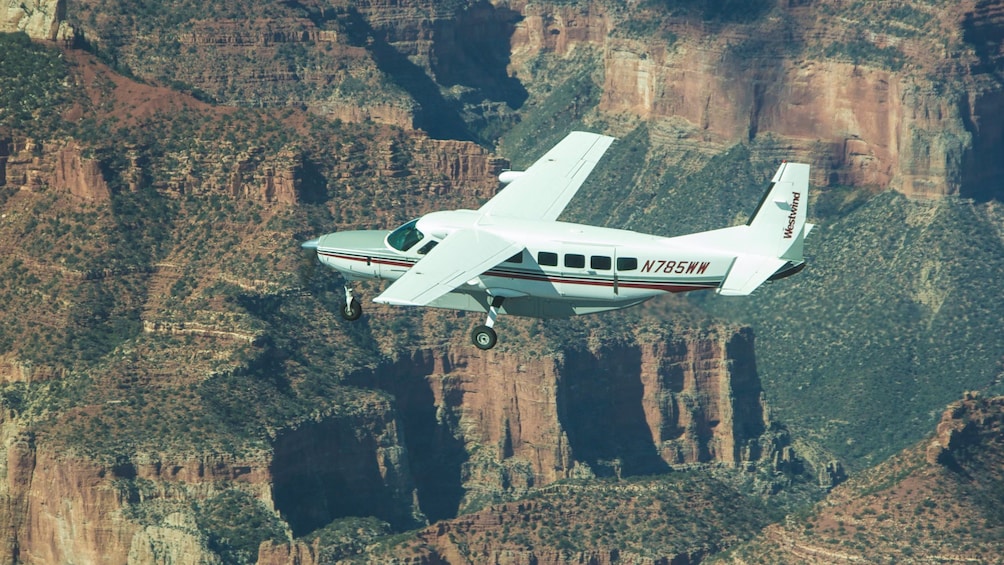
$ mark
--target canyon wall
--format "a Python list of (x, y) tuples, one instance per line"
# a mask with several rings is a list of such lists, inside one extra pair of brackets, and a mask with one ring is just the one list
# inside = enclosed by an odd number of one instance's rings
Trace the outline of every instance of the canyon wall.
[[(528, 5), (512, 41), (516, 62), (527, 62), (542, 53), (566, 54), (573, 46), (584, 43), (602, 51), (602, 95), (599, 112), (653, 121), (684, 119), (692, 128), (688, 136), (693, 145), (731, 144), (764, 136), (779, 137), (788, 157), (814, 164), (813, 182), (819, 185), (846, 185), (895, 189), (914, 197), (928, 198), (956, 194), (984, 199), (995, 192), (984, 183), (1003, 174), (999, 161), (988, 154), (988, 147), (1000, 138), (1004, 123), (997, 117), (1002, 97), (991, 76), (999, 58), (1001, 10), (986, 2), (969, 3), (945, 13), (938, 45), (932, 46), (931, 24), (917, 32), (869, 36), (866, 42), (858, 36), (867, 25), (859, 21), (827, 19), (822, 15), (834, 11), (827, 1), (807, 6), (780, 3), (770, 18), (734, 25), (685, 18), (657, 21), (649, 34), (626, 33), (631, 16), (598, 2), (576, 6)], [(876, 59), (893, 53), (903, 61), (849, 60), (837, 50), (862, 43), (872, 46)], [(993, 53), (973, 58), (973, 50), (989, 49)], [(818, 55), (824, 48), (836, 53), (832, 57)]]
[[(702, 334), (698, 332), (666, 336), (664, 340), (641, 336), (628, 342), (587, 349), (569, 348), (550, 356), (528, 356), (504, 350), (477, 353), (466, 347), (415, 350), (387, 369), (373, 374), (374, 385), (395, 395), (407, 430), (406, 436), (424, 510), (433, 518), (447, 517), (484, 500), (524, 495), (532, 488), (575, 477), (644, 475), (665, 471), (673, 466), (712, 463), (738, 468), (762, 466), (778, 472), (793, 462), (794, 454), (784, 433), (773, 433), (756, 371), (752, 331), (721, 328)], [(430, 510), (427, 500), (441, 506)], [(422, 480), (431, 481), (424, 490)]]
[[(11, 412), (3, 424), (2, 523), (7, 557), (29, 562), (157, 562), (169, 548), (186, 547), (213, 562), (197, 506), (234, 489), (251, 495), (265, 510), (282, 518), (293, 536), (302, 536), (340, 517), (373, 515), (402, 529), (482, 507), (486, 502), (513, 499), (562, 479), (650, 474), (681, 465), (715, 464), (776, 474), (794, 460), (784, 434), (770, 434), (753, 357), (753, 336), (748, 329), (719, 328), (701, 333), (637, 337), (629, 342), (532, 356), (501, 350), (482, 352), (466, 347), (419, 348), (401, 355), (397, 361), (355, 374), (356, 385), (390, 391), (394, 399), (378, 394), (344, 412), (323, 415), (276, 432), (267, 449), (252, 454), (184, 456), (151, 453), (105, 462), (53, 449), (44, 435), (35, 438)], [(289, 546), (275, 541), (262, 545), (263, 562), (309, 563), (315, 550), (300, 541)]]
[(26, 430), (15, 415), (8, 413), (0, 429), (4, 447), (0, 461), (0, 522), (3, 532), (4, 562), (52, 563), (161, 563), (172, 558), (194, 563), (219, 562), (209, 544), (198, 506), (232, 490), (246, 493), (261, 504), (262, 510), (282, 517), (297, 535), (344, 515), (373, 515), (407, 529), (426, 522), (418, 509), (406, 455), (393, 410), (386, 401), (375, 400), (356, 413), (323, 415), (277, 435), (269, 450), (247, 455), (206, 454), (191, 456), (164, 454), (140, 454), (115, 462), (97, 461), (72, 453), (61, 452)]
[[(689, 125), (686, 144), (723, 147), (767, 136), (778, 139), (788, 158), (812, 162), (816, 185), (846, 185), (895, 190), (920, 198), (959, 195), (981, 199), (993, 197), (1004, 169), (993, 150), (1004, 136), (1004, 124), (997, 111), (1004, 99), (993, 77), (1001, 63), (1003, 11), (994, 2), (968, 0), (941, 11), (921, 4), (903, 9), (903, 19), (883, 31), (869, 21), (892, 17), (874, 7), (857, 13), (836, 1), (805, 3), (780, 2), (751, 21), (704, 19), (688, 12), (664, 13), (645, 6), (625, 7), (598, 0), (581, 4), (517, 2), (503, 6), (480, 2), (449, 7), (417, 0), (406, 2), (369, 2), (321, 9), (310, 18), (289, 14), (245, 22), (230, 18), (190, 20), (181, 31), (160, 30), (153, 38), (123, 28), (116, 57), (139, 75), (170, 76), (231, 105), (250, 100), (269, 106), (302, 105), (330, 118), (357, 121), (373, 120), (434, 132), (434, 137), (470, 135), (460, 120), (516, 112), (529, 97), (520, 77), (532, 77), (540, 55), (567, 57), (583, 46), (602, 53), (596, 73), (602, 89), (598, 113), (602, 120), (682, 121)], [(36, 7), (8, 8), (7, 27), (25, 29), (38, 39), (55, 39), (54, 29), (71, 25), (96, 46), (104, 46), (111, 19), (88, 23), (96, 8), (86, 1), (68, 10), (57, 2), (38, 2)], [(176, 43), (183, 48), (169, 69), (136, 47), (141, 37), (168, 48)], [(263, 62), (250, 71), (239, 64), (249, 56)], [(300, 50), (295, 63), (283, 59)]]
[[(487, 532), (500, 532), (502, 522), (537, 513), (532, 502), (503, 502), (534, 492), (549, 492), (549, 486), (561, 480), (619, 476), (624, 478), (708, 465), (779, 477), (797, 461), (784, 433), (768, 419), (755, 367), (751, 330), (720, 327), (709, 330), (681, 334), (641, 333), (624, 342), (601, 344), (601, 338), (589, 349), (568, 348), (546, 355), (529, 355), (499, 348), (484, 352), (463, 346), (421, 347), (402, 353), (394, 363), (356, 374), (354, 380), (359, 386), (376, 387), (394, 394), (421, 510), (436, 523), (419, 533), (414, 544), (392, 549), (393, 558), (418, 563), (464, 563), (497, 558), (507, 562), (563, 563), (579, 558), (598, 563), (615, 562), (632, 554), (613, 550), (570, 556), (556, 549), (521, 550), (517, 553)], [(258, 563), (308, 565), (322, 562), (320, 541), (298, 540), (288, 544), (270, 542), (261, 544)], [(369, 556), (370, 562), (381, 562), (387, 555), (378, 552)], [(646, 487), (624, 483), (627, 490)]]
[[(293, 206), (300, 202), (325, 198), (327, 179), (351, 182), (362, 170), (378, 178), (414, 178), (423, 194), (429, 197), (465, 193), (471, 205), (491, 197), (497, 188), (494, 178), (508, 165), (508, 161), (494, 156), (484, 148), (468, 142), (429, 139), (423, 136), (414, 136), (400, 149), (393, 140), (372, 152), (366, 149), (362, 160), (336, 157), (330, 169), (322, 173), (310, 154), (297, 146), (289, 146), (275, 152), (260, 148), (234, 153), (223, 146), (212, 152), (176, 153), (169, 169), (165, 163), (139, 162), (134, 156), (127, 156), (129, 164), (126, 170), (114, 174), (119, 186), (135, 192), (142, 178), (157, 178), (154, 188), (177, 197), (185, 194), (202, 195), (219, 194), (267, 205)], [(88, 202), (109, 202), (113, 189), (102, 170), (103, 162), (99, 157), (87, 155), (80, 143), (71, 140), (47, 142), (20, 137), (0, 141), (0, 185), (33, 192), (53, 191), (68, 194)], [(407, 164), (396, 160), (399, 154), (408, 154)]]

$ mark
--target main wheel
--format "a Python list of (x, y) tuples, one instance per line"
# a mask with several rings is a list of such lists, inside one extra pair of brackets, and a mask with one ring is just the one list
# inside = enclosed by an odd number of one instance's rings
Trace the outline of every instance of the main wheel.
[(353, 299), (344, 304), (340, 312), (343, 319), (350, 321), (354, 321), (360, 318), (362, 314), (362, 308), (358, 301)]
[(497, 342), (497, 333), (491, 328), (485, 325), (481, 325), (474, 328), (471, 335), (472, 341), (479, 349), (486, 350), (493, 348)]

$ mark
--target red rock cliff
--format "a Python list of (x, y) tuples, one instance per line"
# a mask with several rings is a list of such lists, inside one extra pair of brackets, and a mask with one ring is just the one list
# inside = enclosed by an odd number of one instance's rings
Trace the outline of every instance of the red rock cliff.
[[(278, 434), (270, 450), (243, 456), (202, 454), (189, 457), (163, 454), (137, 454), (129, 460), (110, 463), (62, 452), (26, 432), (12, 413), (0, 427), (3, 443), (0, 473), (7, 478), (0, 485), (1, 559), (30, 563), (152, 563), (183, 559), (215, 559), (197, 525), (192, 506), (231, 488), (246, 492), (286, 518), (296, 534), (345, 515), (374, 514), (405, 529), (425, 522), (415, 505), (414, 488), (396, 420), (386, 401), (374, 400), (357, 413), (325, 416)], [(157, 519), (164, 507), (174, 509)]]
[[(874, 32), (869, 19), (888, 17), (867, 10), (845, 13), (841, 3), (824, 1), (805, 6), (800, 3), (780, 3), (767, 17), (729, 25), (688, 16), (668, 17), (642, 9), (622, 11), (598, 1), (579, 5), (526, 4), (521, 9), (524, 16), (511, 40), (516, 70), (542, 52), (563, 56), (579, 44), (602, 52), (603, 78), (600, 112), (650, 120), (686, 120), (692, 142), (730, 144), (766, 135), (783, 138), (789, 157), (807, 160), (816, 165), (815, 183), (894, 188), (914, 197), (935, 197), (947, 194), (986, 196), (983, 183), (1004, 173), (988, 148), (1001, 139), (1004, 123), (997, 117), (1003, 97), (991, 76), (1001, 61), (1000, 23), (1004, 18), (996, 2), (967, 1), (935, 13), (920, 4), (904, 8), (915, 20), (897, 22), (897, 32)], [(627, 31), (632, 20), (647, 22), (654, 31), (642, 34)], [(855, 49), (871, 55), (848, 56)]]
[(390, 367), (360, 381), (386, 389), (397, 397), (423, 510), (433, 519), (452, 515), (480, 499), (515, 496), (564, 478), (600, 475), (632, 475), (654, 473), (674, 465), (717, 462), (734, 467), (793, 457), (789, 449), (784, 456), (773, 453), (784, 446), (760, 442), (769, 426), (755, 365), (752, 331), (724, 329), (659, 337), (640, 335), (624, 343), (561, 351), (551, 355), (528, 355), (502, 349), (480, 353), (468, 347), (419, 348)]

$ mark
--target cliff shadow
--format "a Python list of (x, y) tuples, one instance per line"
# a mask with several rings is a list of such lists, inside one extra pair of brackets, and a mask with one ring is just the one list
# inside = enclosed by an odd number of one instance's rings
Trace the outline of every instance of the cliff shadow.
[[(959, 96), (959, 113), (966, 129), (972, 136), (972, 145), (961, 158), (959, 195), (982, 203), (993, 200), (1004, 201), (1004, 162), (999, 158), (1000, 148), (1004, 142), (1004, 119), (1000, 118), (996, 110), (1004, 105), (1004, 92), (981, 93), (971, 101), (967, 96)], [(975, 116), (979, 123), (973, 120)]]
[(294, 536), (301, 536), (322, 527), (339, 518), (349, 517), (374, 516), (391, 524), (396, 529), (402, 530), (420, 526), (413, 511), (412, 493), (407, 475), (390, 468), (393, 461), (388, 460), (386, 435), (393, 424), (385, 417), (393, 413), (371, 415), (336, 416), (307, 423), (296, 429), (282, 433), (273, 442), (274, 458), (270, 469), (273, 479), (273, 498), (275, 506), (289, 525)]
[[(436, 21), (430, 65), (438, 83), (448, 87), (460, 85), (476, 89), (469, 97), (478, 97), (503, 102), (514, 110), (520, 108), (530, 95), (518, 79), (508, 74), (511, 49), (510, 40), (522, 15), (512, 9), (483, 1), (471, 5), (454, 19)], [(478, 103), (482, 100), (465, 100), (470, 103)]]
[(735, 443), (741, 445), (758, 438), (766, 432), (762, 384), (757, 370), (754, 335), (752, 329), (744, 328), (734, 335), (726, 344), (726, 358), (733, 361), (730, 368), (733, 403), (733, 415)]
[(643, 403), (644, 387), (641, 378), (641, 350), (636, 347), (601, 348), (599, 354), (579, 349), (565, 351), (565, 365), (558, 388), (559, 417), (566, 432), (575, 458), (588, 464), (597, 476), (625, 476), (663, 473), (669, 471), (669, 465), (660, 457), (653, 440), (652, 432), (646, 419)]
[(438, 84), (419, 66), (414, 63), (390, 44), (383, 33), (378, 32), (365, 20), (359, 12), (353, 9), (349, 11), (344, 21), (347, 34), (351, 42), (368, 50), (379, 69), (411, 96), (418, 106), (414, 112), (414, 126), (428, 132), (430, 137), (441, 139), (453, 139), (467, 141), (478, 141), (477, 137), (468, 127), (462, 118), (460, 110), (456, 105), (443, 97)]
[(435, 365), (432, 352), (419, 350), (391, 365), (380, 368), (367, 377), (367, 381), (354, 383), (367, 388), (378, 388), (393, 395), (399, 420), (402, 425), (403, 442), (407, 449), (408, 461), (416, 488), (419, 506), (430, 522), (456, 517), (465, 493), (462, 470), (468, 459), (468, 452), (449, 408), (460, 404), (459, 399), (443, 398), (443, 405), (438, 405), (429, 379), (434, 373)]

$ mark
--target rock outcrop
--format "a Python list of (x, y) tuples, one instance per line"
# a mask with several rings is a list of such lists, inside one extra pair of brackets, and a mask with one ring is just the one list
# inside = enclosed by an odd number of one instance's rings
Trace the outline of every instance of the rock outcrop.
[(41, 40), (56, 40), (69, 41), (73, 39), (74, 31), (65, 21), (66, 15), (66, 0), (29, 0), (25, 2), (8, 2), (5, 8), (0, 8), (0, 32), (8, 33), (19, 31), (24, 32), (34, 39)]
[(977, 392), (967, 392), (962, 400), (954, 403), (945, 410), (937, 426), (935, 436), (927, 446), (926, 460), (929, 465), (942, 465), (947, 466), (958, 465), (957, 457), (966, 458), (965, 449), (977, 447), (1004, 426), (1004, 398), (983, 399)]
[[(425, 523), (417, 508), (406, 455), (390, 405), (378, 401), (357, 414), (318, 416), (317, 420), (278, 434), (270, 451), (251, 456), (203, 455), (189, 459), (157, 454), (138, 455), (127, 461), (101, 462), (71, 453), (61, 453), (23, 429), (13, 414), (8, 414), (1, 427), (3, 445), (0, 474), (6, 478), (0, 485), (0, 522), (3, 532), (3, 558), (35, 563), (98, 562), (144, 563), (167, 562), (215, 563), (219, 559), (193, 515), (194, 506), (233, 488), (250, 495), (270, 511), (283, 514), (295, 533), (342, 516), (374, 513), (405, 528)], [(172, 555), (184, 561), (170, 561)]]
[(28, 138), (18, 138), (0, 146), (0, 158), (3, 162), (0, 184), (36, 192), (48, 189), (71, 194), (83, 200), (93, 202), (107, 202), (111, 197), (111, 190), (101, 171), (100, 163), (97, 159), (85, 156), (84, 150), (77, 141), (45, 142)]
[(763, 467), (780, 473), (796, 459), (785, 434), (771, 431), (755, 366), (752, 331), (721, 328), (710, 332), (668, 336), (664, 339), (641, 336), (629, 342), (599, 346), (596, 350), (569, 349), (552, 356), (529, 356), (502, 350), (476, 353), (469, 348), (419, 349), (371, 377), (361, 376), (360, 383), (383, 388), (397, 397), (424, 511), (433, 518), (448, 517), (479, 500), (517, 497), (561, 479), (596, 476), (623, 476), (656, 473), (674, 466), (712, 463), (734, 468)]
[(52, 180), (54, 189), (64, 191), (83, 199), (93, 202), (99, 202), (108, 201), (111, 197), (111, 190), (102, 175), (98, 161), (92, 158), (84, 157), (78, 144), (72, 142), (65, 147), (58, 151)]
[(943, 414), (933, 438), (915, 445), (873, 468), (856, 475), (835, 489), (810, 512), (789, 516), (785, 523), (769, 525), (754, 543), (732, 550), (729, 555), (713, 562), (741, 563), (746, 564), (788, 562), (815, 564), (892, 561), (989, 563), (999, 561), (1004, 546), (1001, 542), (1004, 523), (1000, 509), (1000, 495), (1004, 479), (1004, 452), (1000, 440), (1004, 424), (1004, 397), (985, 398), (976, 393), (965, 393), (964, 398), (949, 405)]

